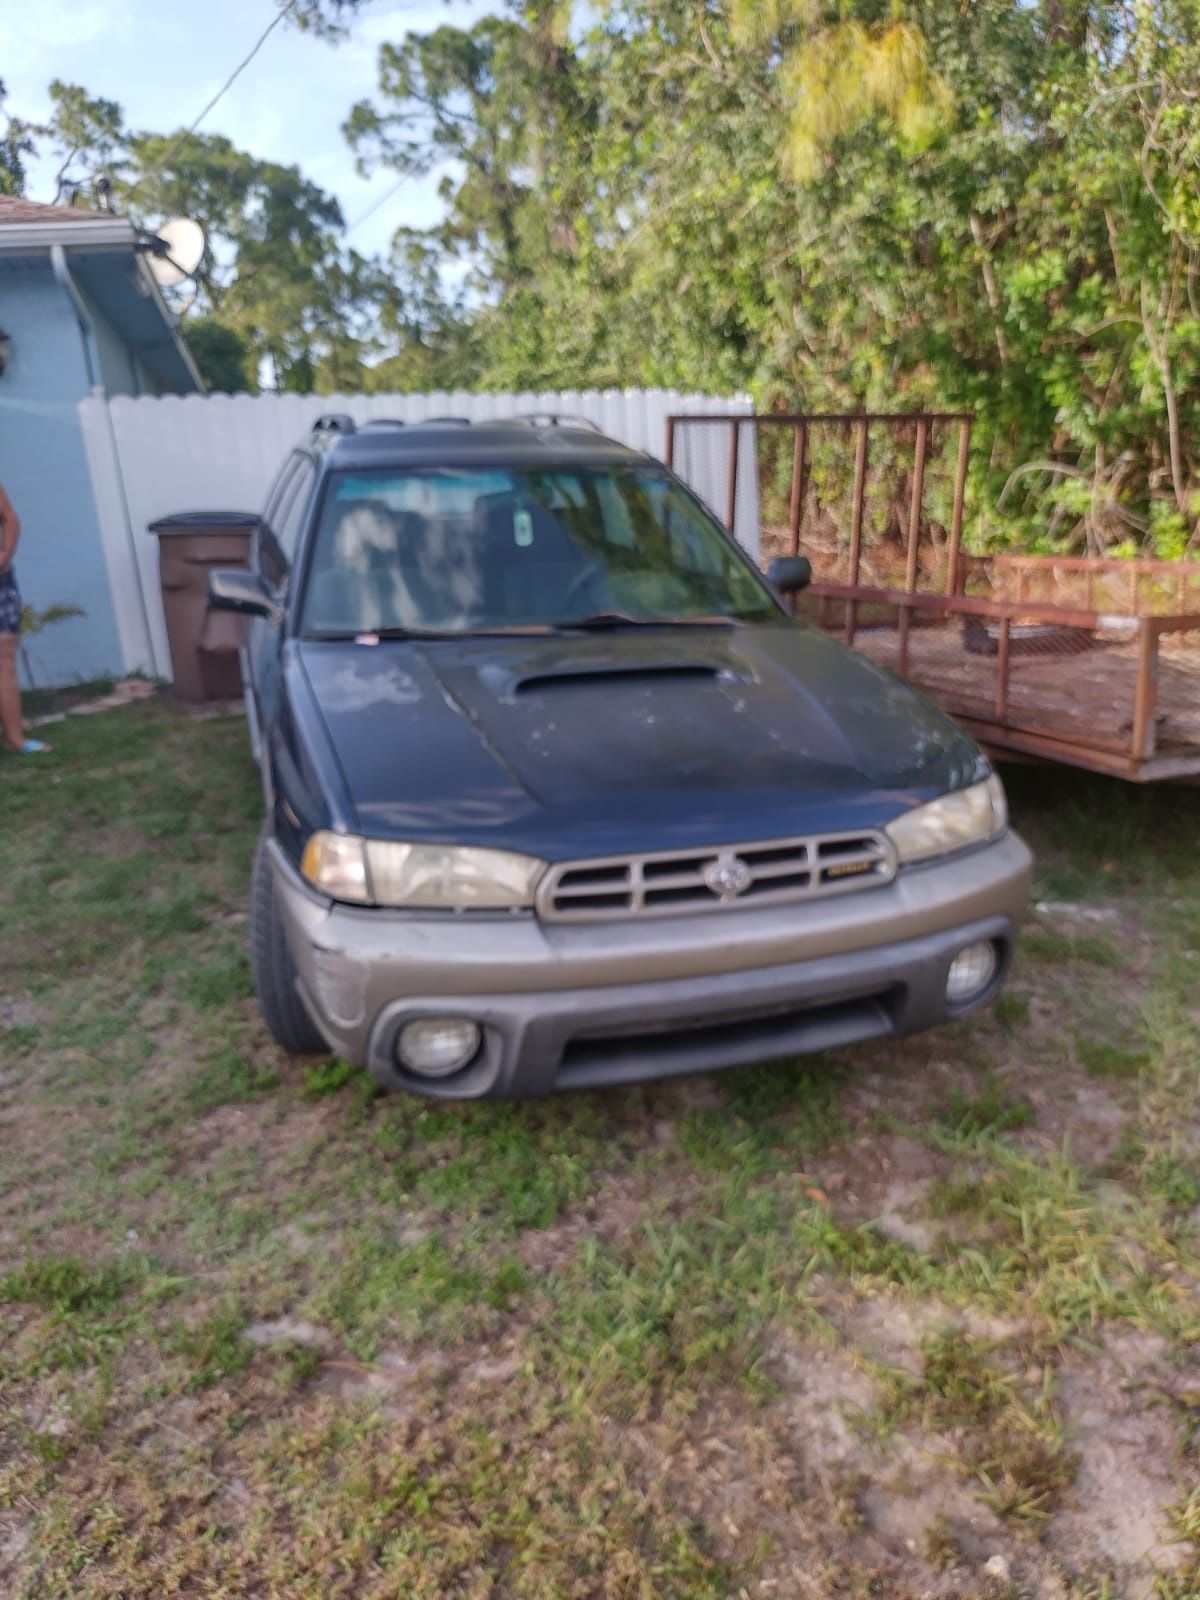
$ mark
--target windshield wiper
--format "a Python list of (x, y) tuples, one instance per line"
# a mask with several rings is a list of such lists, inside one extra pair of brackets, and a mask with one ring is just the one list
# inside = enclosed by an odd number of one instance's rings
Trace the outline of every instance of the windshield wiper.
[(719, 614), (700, 616), (637, 616), (617, 610), (603, 610), (575, 619), (557, 621), (552, 626), (555, 632), (590, 631), (617, 631), (627, 628), (668, 628), (726, 626), (737, 626), (742, 619), (731, 615)]
[(532, 623), (521, 625), (449, 629), (408, 628), (398, 626), (353, 630), (311, 629), (304, 634), (305, 639), (323, 642), (337, 641), (372, 642), (398, 640), (424, 641), (437, 640), (464, 640), (485, 637), (522, 636), (543, 636), (555, 630), (549, 625)]
[(605, 632), (648, 628), (667, 629), (727, 627), (742, 627), (749, 621), (767, 620), (755, 617), (747, 618), (731, 614), (639, 616), (617, 610), (603, 610), (575, 619), (467, 628), (444, 629), (392, 626), (360, 630), (328, 629), (308, 629), (303, 637), (315, 641), (351, 641), (366, 643), (393, 640), (425, 641), (464, 640), (493, 637), (534, 637), (573, 632)]

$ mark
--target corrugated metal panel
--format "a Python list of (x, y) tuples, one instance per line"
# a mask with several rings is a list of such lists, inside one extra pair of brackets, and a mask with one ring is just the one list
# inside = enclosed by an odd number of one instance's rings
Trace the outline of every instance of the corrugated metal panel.
[[(89, 398), (80, 407), (114, 594), (128, 598), (117, 608), (125, 666), (169, 679), (171, 670), (159, 592), (156, 539), (145, 531), (151, 522), (172, 512), (196, 509), (260, 509), (281, 462), (322, 413), (345, 412), (361, 422), (382, 416), (413, 422), (435, 415), (459, 415), (482, 420), (533, 411), (583, 416), (632, 446), (662, 457), (668, 414), (753, 410), (748, 398), (727, 399), (665, 390), (598, 392), (376, 394), (347, 396), (237, 395)], [(677, 464), (682, 476), (720, 517), (726, 502), (727, 448), (691, 452), (697, 459)], [(757, 558), (759, 533), (751, 429), (743, 437), (743, 465), (738, 475), (737, 537)], [(713, 441), (726, 438), (725, 430), (713, 428)]]

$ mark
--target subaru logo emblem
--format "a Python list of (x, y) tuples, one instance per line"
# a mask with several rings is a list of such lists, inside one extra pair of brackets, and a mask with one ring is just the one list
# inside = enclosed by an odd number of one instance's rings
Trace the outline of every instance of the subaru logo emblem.
[(747, 863), (736, 856), (722, 856), (710, 864), (704, 872), (704, 882), (711, 891), (722, 899), (733, 899), (744, 893), (753, 883), (753, 875)]

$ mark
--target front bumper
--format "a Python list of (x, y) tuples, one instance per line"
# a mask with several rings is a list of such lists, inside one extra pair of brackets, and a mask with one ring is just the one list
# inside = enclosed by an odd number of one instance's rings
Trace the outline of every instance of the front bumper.
[[(591, 924), (542, 924), (532, 916), (407, 914), (334, 905), (314, 893), (272, 845), (278, 897), (303, 999), (332, 1049), (366, 1068), (384, 1085), (443, 1097), (524, 1096), (688, 1073), (810, 1052), (872, 1038), (916, 1032), (986, 1002), (1003, 980), (1029, 890), (1032, 857), (1012, 832), (986, 847), (946, 861), (903, 869), (892, 883), (855, 894), (770, 908)], [(393, 1054), (398, 1031), (410, 1019), (441, 1015), (469, 1017), (482, 1027), (485, 1040), (475, 1061), (449, 1080), (423, 1080), (400, 1069)], [(967, 1007), (952, 1008), (944, 1001), (947, 966), (965, 943), (994, 940), (1001, 962), (994, 984)]]

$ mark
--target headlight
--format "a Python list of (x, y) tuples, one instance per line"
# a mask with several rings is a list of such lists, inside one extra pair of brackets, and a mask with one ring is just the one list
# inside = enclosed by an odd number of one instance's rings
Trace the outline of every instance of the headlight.
[(335, 899), (367, 903), (371, 898), (367, 884), (364, 845), (362, 838), (318, 830), (309, 837), (304, 849), (301, 862), (302, 873), (313, 885)]
[(484, 909), (531, 907), (535, 886), (546, 865), (541, 860), (518, 854), (484, 848), (402, 844), (382, 841), (367, 841), (366, 852), (375, 899), (381, 904), (431, 908), (463, 908)]
[(515, 853), (484, 848), (413, 844), (361, 839), (321, 832), (310, 837), (301, 865), (308, 880), (333, 898), (417, 909), (517, 909), (531, 906), (537, 881), (545, 869), (544, 861)]
[(946, 854), (973, 844), (985, 842), (999, 834), (1007, 826), (1007, 806), (1003, 787), (998, 777), (993, 773), (986, 780), (906, 812), (887, 825), (886, 831), (896, 848), (901, 865)]

